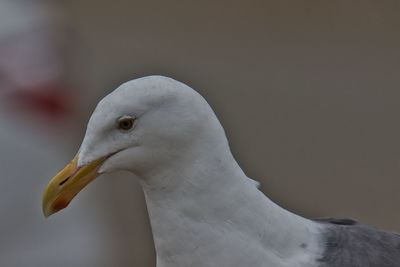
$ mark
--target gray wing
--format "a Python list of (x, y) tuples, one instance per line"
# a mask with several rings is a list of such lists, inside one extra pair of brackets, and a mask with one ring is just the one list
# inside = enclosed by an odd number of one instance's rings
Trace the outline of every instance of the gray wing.
[(314, 219), (314, 221), (324, 225), (325, 229), (324, 235), (325, 241), (325, 250), (322, 257), (319, 259), (320, 267), (400, 267), (400, 235), (396, 233), (387, 231), (380, 230), (372, 226), (355, 221), (351, 219), (323, 218), (318, 219)]

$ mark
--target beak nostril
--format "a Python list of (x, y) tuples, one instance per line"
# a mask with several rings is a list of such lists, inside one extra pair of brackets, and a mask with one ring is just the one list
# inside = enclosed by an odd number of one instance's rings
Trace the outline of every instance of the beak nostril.
[(63, 185), (64, 183), (68, 181), (70, 177), (67, 178), (63, 180), (63, 181), (59, 183), (59, 186)]

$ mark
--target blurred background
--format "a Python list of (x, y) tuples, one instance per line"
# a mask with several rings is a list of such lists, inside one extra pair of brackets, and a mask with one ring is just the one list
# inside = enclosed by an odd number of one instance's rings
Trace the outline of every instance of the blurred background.
[(83, 137), (87, 121), (97, 102), (124, 81), (150, 74), (166, 75), (186, 83), (200, 92), (215, 110), (226, 130), (234, 154), (247, 175), (261, 182), (263, 191), (273, 200), (285, 208), (307, 217), (335, 216), (350, 217), (387, 229), (400, 232), (400, 141), (400, 66), (400, 1), (162, 1), (84, 0), (54, 1), (26, 0), (0, 0), (0, 266), (155, 266), (154, 248), (142, 191), (134, 177), (125, 173), (101, 176), (76, 197), (68, 208), (48, 219), (43, 218), (41, 210), (41, 196), (47, 182), (74, 157)]

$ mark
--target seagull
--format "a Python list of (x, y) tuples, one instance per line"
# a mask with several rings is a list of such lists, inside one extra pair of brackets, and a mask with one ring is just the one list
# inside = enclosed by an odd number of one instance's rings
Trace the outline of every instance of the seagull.
[(224, 130), (212, 109), (201, 95), (188, 86), (171, 78), (153, 75), (129, 81), (120, 86), (100, 101), (89, 120), (85, 136), (78, 152), (71, 162), (50, 181), (43, 194), (43, 210), (45, 218), (66, 207), (77, 193), (100, 174), (123, 170), (131, 172), (138, 178), (145, 195), (155, 245), (157, 267), (191, 266), (196, 267), (229, 267), (233, 266), (272, 267), (400, 267), (400, 234), (381, 230), (369, 225), (351, 219), (337, 218), (308, 219), (295, 214), (277, 205), (258, 189), (258, 183), (246, 176), (232, 155)]

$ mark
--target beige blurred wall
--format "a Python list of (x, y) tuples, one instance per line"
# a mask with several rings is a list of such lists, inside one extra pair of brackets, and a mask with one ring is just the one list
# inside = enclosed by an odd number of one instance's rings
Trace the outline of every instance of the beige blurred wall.
[[(399, 115), (400, 111), (400, 30), (399, 1), (161, 1), (128, 1), (70, 0), (59, 2), (66, 8), (75, 24), (81, 52), (76, 58), (75, 69), (81, 88), (94, 91), (82, 111), (82, 134), (89, 115), (100, 98), (124, 81), (149, 74), (163, 74), (185, 82), (203, 94), (215, 110), (226, 130), (235, 156), (247, 174), (262, 183), (262, 190), (277, 203), (290, 210), (307, 217), (332, 216), (352, 217), (386, 229), (400, 231), (400, 141)], [(116, 227), (110, 230), (110, 236), (121, 236), (118, 240), (110, 238), (110, 247), (117, 247), (121, 255), (121, 266), (155, 266), (154, 251), (142, 194), (137, 182), (127, 174), (108, 176), (96, 181), (96, 189), (104, 199), (104, 210)]]

